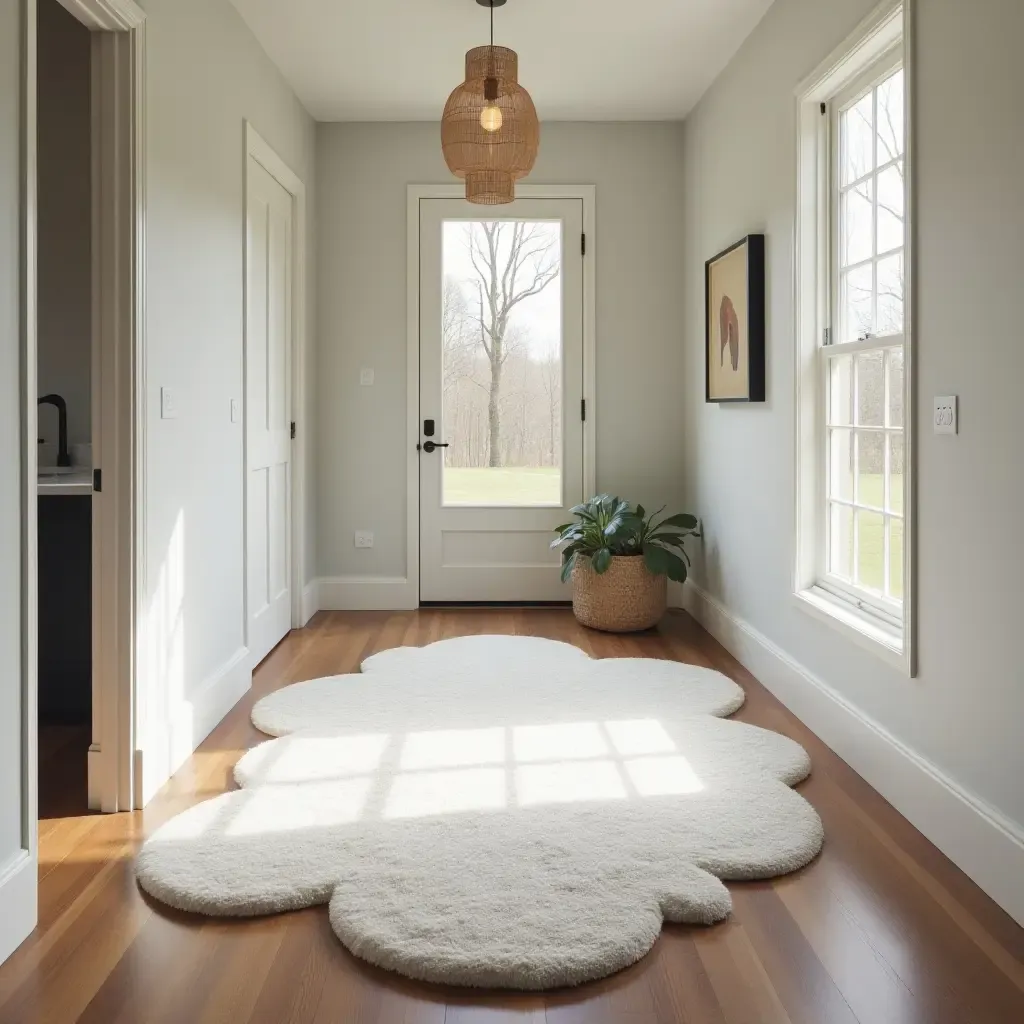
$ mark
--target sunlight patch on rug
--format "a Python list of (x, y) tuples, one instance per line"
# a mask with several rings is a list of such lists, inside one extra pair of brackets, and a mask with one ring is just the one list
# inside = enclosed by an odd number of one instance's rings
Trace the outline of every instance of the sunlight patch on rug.
[(824, 838), (819, 817), (791, 787), (807, 776), (811, 763), (802, 747), (777, 733), (723, 719), (743, 704), (743, 691), (714, 670), (651, 659), (592, 659), (571, 645), (533, 637), (471, 636), (382, 652), (364, 661), (361, 672), (293, 684), (261, 700), (251, 712), (255, 726), (276, 738), (247, 751), (234, 768), (239, 789), (196, 806), (162, 826), (145, 844), (138, 858), (138, 880), (153, 896), (179, 909), (214, 915), (250, 916), (327, 903), (333, 930), (356, 956), (414, 978), (458, 985), (543, 989), (600, 978), (633, 963), (652, 947), (665, 920), (707, 925), (728, 916), (732, 903), (722, 880), (769, 878), (794, 870), (814, 859)]

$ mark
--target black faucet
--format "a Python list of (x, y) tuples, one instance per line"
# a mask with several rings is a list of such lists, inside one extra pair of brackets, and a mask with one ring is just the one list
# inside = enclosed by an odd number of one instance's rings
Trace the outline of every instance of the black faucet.
[(59, 433), (57, 467), (70, 467), (71, 463), (68, 446), (67, 406), (65, 400), (59, 394), (50, 394), (39, 398), (38, 405), (49, 404), (55, 406), (58, 412), (58, 427)]

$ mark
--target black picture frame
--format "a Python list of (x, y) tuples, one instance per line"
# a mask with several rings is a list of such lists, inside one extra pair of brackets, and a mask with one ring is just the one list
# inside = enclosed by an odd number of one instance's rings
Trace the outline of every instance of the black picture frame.
[[(711, 404), (765, 402), (766, 368), (765, 235), (751, 233), (705, 262), (705, 402)], [(724, 396), (712, 394), (712, 349), (714, 325), (714, 316), (718, 315), (720, 326), (726, 315), (724, 308), (713, 314), (712, 307), (712, 276), (716, 264), (742, 247), (746, 247), (745, 273), (746, 277), (747, 335), (746, 385), (745, 394)], [(722, 342), (719, 353), (720, 360), (724, 359), (725, 346)], [(740, 344), (737, 325), (736, 345), (738, 350)]]

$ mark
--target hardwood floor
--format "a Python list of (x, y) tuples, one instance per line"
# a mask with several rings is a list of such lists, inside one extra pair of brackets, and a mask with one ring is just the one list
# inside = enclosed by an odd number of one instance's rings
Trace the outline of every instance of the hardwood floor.
[[(966, 1024), (1024, 1023), (1024, 932), (683, 613), (673, 613), (657, 633), (620, 638), (586, 631), (563, 609), (430, 610), (411, 613), (323, 613), (282, 643), (258, 669), (252, 693), (232, 711), (146, 811), (130, 815), (58, 817), (40, 821), (40, 921), (35, 934), (0, 970), (0, 1021), (20, 1024), (193, 1022), (343, 1022), (347, 1024), (479, 1024), (514, 1021), (533, 1024)], [(265, 738), (248, 723), (250, 706), (259, 696), (295, 680), (351, 670), (369, 653), (401, 644), (422, 644), (441, 637), (481, 632), (541, 635), (573, 642), (596, 656), (652, 656), (710, 665), (732, 676), (746, 688), (749, 701), (736, 717), (787, 734), (807, 746), (815, 768), (800, 790), (822, 815), (827, 839), (820, 858), (796, 874), (765, 883), (730, 884), (736, 908), (730, 921), (708, 929), (667, 926), (652, 952), (632, 968), (596, 984), (538, 995), (462, 991), (418, 984), (367, 966), (349, 955), (331, 933), (325, 908), (245, 921), (199, 918), (171, 911), (142, 895), (133, 878), (133, 856), (143, 835), (181, 809), (231, 787), (230, 768), (244, 750)]]

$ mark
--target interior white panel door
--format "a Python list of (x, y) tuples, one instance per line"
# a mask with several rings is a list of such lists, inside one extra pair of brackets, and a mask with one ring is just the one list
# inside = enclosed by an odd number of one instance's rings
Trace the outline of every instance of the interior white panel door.
[(423, 199), (420, 206), (420, 596), (422, 601), (566, 601), (570, 595), (559, 579), (560, 557), (549, 548), (554, 528), (570, 519), (568, 509), (584, 499), (583, 360), (583, 201), (578, 199), (522, 199), (502, 207), (482, 208), (461, 200)]
[(289, 192), (251, 156), (248, 167), (247, 210), (247, 295), (245, 361), (246, 484), (246, 539), (248, 644), (254, 665), (263, 659), (288, 632), (291, 625), (290, 564), (291, 417), (292, 283), (294, 250), (293, 199)]

